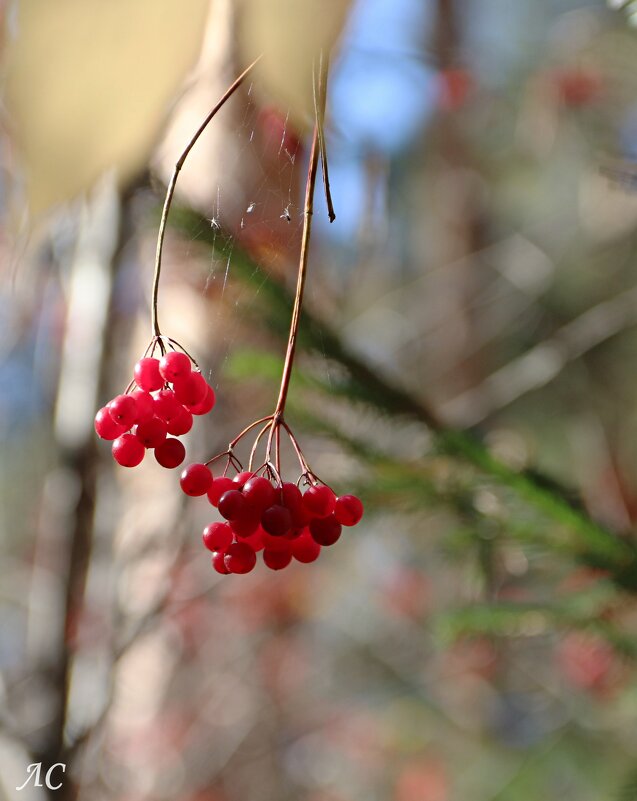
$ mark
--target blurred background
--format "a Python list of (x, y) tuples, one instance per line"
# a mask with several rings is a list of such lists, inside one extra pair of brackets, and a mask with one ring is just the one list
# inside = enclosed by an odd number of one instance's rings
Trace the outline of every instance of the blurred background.
[[(0, 798), (180, 801), (634, 801), (637, 797), (637, 574), (634, 529), (637, 512), (637, 226), (637, 3), (564, 0), (302, 0), (162, 0), (6, 1), (2, 7), (2, 132), (0, 138), (0, 543)], [(178, 475), (147, 459), (135, 471), (119, 467), (93, 431), (94, 411), (126, 387), (150, 337), (150, 292), (156, 234), (166, 183), (188, 139), (237, 74), (261, 52), (262, 63), (205, 132), (182, 171), (168, 230), (160, 295), (161, 328), (195, 355), (218, 394), (218, 406), (187, 435), (189, 460), (206, 460), (251, 421), (272, 412), (277, 395), (296, 274), (312, 106), (311, 59), (318, 47), (332, 47), (326, 128), (336, 221), (330, 225), (319, 183), (301, 342), (286, 416), (317, 473), (340, 492), (358, 492), (366, 503), (366, 518), (312, 564), (224, 578), (213, 571), (200, 535), (217, 510), (178, 491)], [(22, 783), (35, 762), (68, 765), (59, 791)]]

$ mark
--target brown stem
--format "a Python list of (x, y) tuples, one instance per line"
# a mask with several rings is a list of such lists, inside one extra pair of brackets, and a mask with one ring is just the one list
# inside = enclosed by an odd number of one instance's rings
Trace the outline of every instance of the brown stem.
[[(254, 442), (249, 456), (248, 469), (250, 471), (252, 470), (252, 466), (258, 447), (260, 441), (267, 431), (271, 431), (274, 424), (273, 420), (270, 420), (259, 432)], [(266, 462), (267, 460), (267, 449), (266, 447)]]
[(313, 198), (319, 157), (318, 136), (318, 125), (315, 125), (310, 155), (306, 188), (304, 212), (304, 220), (300, 258), (295, 297), (291, 321), (287, 348), (281, 382), (279, 395), (274, 415), (276, 421), (283, 415), (288, 392), (297, 341), (303, 295), (306, 280), (313, 209)]
[(327, 84), (328, 58), (320, 51), (318, 73), (314, 70), (313, 77), (313, 98), (316, 123), (318, 127), (318, 140), (321, 159), (324, 191), (330, 223), (334, 221), (336, 217), (332, 200), (330, 187), (326, 143), (324, 129), (324, 122), (326, 102)]
[[(151, 323), (154, 337), (160, 337), (161, 333), (158, 320), (158, 293), (163, 245), (168, 215), (172, 201), (178, 176), (182, 167), (192, 148), (211, 120), (240, 86), (261, 58), (259, 55), (235, 80), (228, 88), (222, 97), (209, 113), (189, 142), (176, 163), (168, 185), (159, 227), (152, 290)], [(160, 346), (163, 350), (163, 342), (159, 340)]]

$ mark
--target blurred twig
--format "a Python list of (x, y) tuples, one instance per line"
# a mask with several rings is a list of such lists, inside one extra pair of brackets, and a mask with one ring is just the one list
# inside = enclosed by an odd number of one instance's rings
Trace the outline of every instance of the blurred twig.
[(554, 379), (571, 362), (618, 333), (637, 324), (637, 287), (633, 287), (589, 309), (557, 330), (552, 336), (539, 343), (528, 351), (497, 370), (479, 384), (446, 403), (443, 408), (444, 416), (465, 426), (474, 426), (527, 393), (540, 388)]

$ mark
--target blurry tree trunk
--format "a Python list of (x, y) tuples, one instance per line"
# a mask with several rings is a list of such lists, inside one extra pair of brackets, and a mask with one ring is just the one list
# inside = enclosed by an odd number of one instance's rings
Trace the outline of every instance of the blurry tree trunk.
[[(55, 437), (59, 459), (52, 470), (64, 473), (66, 483), (72, 488), (64, 498), (68, 508), (60, 509), (60, 497), (55, 498), (55, 515), (67, 522), (52, 534), (58, 541), (52, 544), (60, 558), (58, 587), (65, 591), (60, 617), (54, 620), (49, 617), (38, 625), (56, 626), (53, 652), (40, 656), (50, 693), (51, 717), (34, 756), (43, 763), (43, 769), (67, 759), (65, 735), (69, 714), (69, 701), (75, 642), (84, 609), (86, 581), (91, 556), (97, 483), (98, 450), (92, 423), (98, 398), (106, 382), (114, 332), (112, 323), (114, 280), (121, 248), (127, 235), (121, 220), (121, 202), (113, 183), (109, 181), (101, 186), (83, 211), (71, 272), (67, 313), (55, 417)], [(52, 792), (57, 799), (74, 799), (77, 794), (72, 772), (72, 765), (68, 765), (61, 788)], [(52, 539), (47, 525), (51, 518), (45, 506), (42, 511), (41, 540)]]
[[(454, 108), (447, 109), (443, 107), (439, 113), (434, 134), (436, 138), (438, 154), (443, 159), (443, 172), (438, 175), (438, 184), (443, 191), (435, 197), (443, 227), (440, 233), (441, 242), (438, 257), (447, 267), (431, 277), (435, 295), (448, 305), (443, 317), (455, 321), (441, 345), (442, 351), (437, 356), (437, 362), (445, 367), (443, 393), (454, 392), (472, 385), (481, 378), (480, 359), (476, 357), (466, 361), (467, 342), (473, 342), (475, 337), (472, 301), (480, 276), (476, 274), (476, 265), (471, 257), (484, 246), (484, 223), (477, 187), (478, 177), (474, 169), (474, 162)], [(433, 41), (435, 61), (442, 78), (448, 77), (452, 71), (460, 69), (461, 29), (458, 17), (458, 8), (454, 0), (437, 0), (437, 11)], [(442, 282), (439, 291), (435, 291), (436, 282)]]

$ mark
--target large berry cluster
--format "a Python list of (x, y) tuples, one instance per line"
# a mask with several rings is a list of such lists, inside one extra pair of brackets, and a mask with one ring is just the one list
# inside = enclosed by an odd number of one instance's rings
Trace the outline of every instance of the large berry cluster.
[[(282, 481), (276, 456), (276, 466), (267, 455), (264, 464), (255, 471), (244, 471), (232, 451), (244, 432), (226, 450), (206, 463), (191, 464), (183, 470), (180, 481), (183, 492), (190, 496), (206, 496), (226, 522), (212, 522), (203, 530), (203, 543), (212, 553), (212, 566), (220, 573), (249, 573), (255, 566), (258, 552), (263, 551), (263, 563), (270, 569), (279, 570), (288, 566), (293, 559), (306, 563), (316, 561), (323, 547), (333, 545), (340, 538), (343, 526), (355, 526), (363, 517), (363, 503), (354, 495), (338, 496), (309, 469), (291, 432), (290, 436), (299, 456), (303, 472), (296, 483)], [(228, 456), (228, 461), (223, 475), (215, 477), (209, 465), (221, 456)], [(278, 438), (278, 427), (286, 424), (269, 417), (267, 427)], [(232, 465), (238, 473), (231, 479), (227, 474)], [(299, 488), (305, 484), (304, 492)]]
[(134, 379), (123, 394), (118, 395), (97, 412), (95, 419), (95, 430), (102, 439), (113, 441), (112, 452), (114, 460), (124, 467), (134, 467), (140, 464), (148, 449), (152, 449), (158, 463), (166, 468), (176, 468), (185, 459), (185, 447), (178, 437), (189, 432), (193, 423), (193, 415), (204, 415), (214, 407), (215, 393), (189, 355), (178, 350), (170, 350), (162, 355), (161, 359), (146, 355), (135, 364)]

